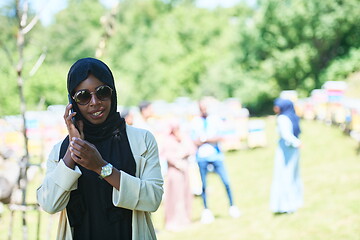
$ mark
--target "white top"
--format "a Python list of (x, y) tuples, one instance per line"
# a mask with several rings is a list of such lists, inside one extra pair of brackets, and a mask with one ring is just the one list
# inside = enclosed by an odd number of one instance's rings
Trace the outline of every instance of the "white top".
[[(112, 198), (114, 206), (121, 207), (128, 209), (133, 210), (132, 227), (132, 239), (156, 239), (155, 231), (150, 219), (150, 212), (156, 211), (160, 205), (163, 193), (163, 182), (159, 160), (157, 143), (154, 137), (149, 131), (132, 127), (127, 125), (127, 133), (130, 145), (136, 164), (136, 172), (135, 177), (126, 173), (121, 171), (120, 189), (113, 188)], [(48, 158), (46, 174), (42, 184), (37, 190), (37, 198), (40, 205), (45, 211), (52, 214), (61, 211), (65, 209), (70, 198), (70, 191), (77, 189), (77, 180), (82, 174), (79, 168), (71, 169), (66, 166), (62, 159), (58, 160), (61, 142), (55, 145)], [(68, 223), (60, 223), (60, 226), (69, 229)], [(71, 234), (66, 230), (66, 239), (72, 239)]]
[(277, 118), (277, 128), (281, 139), (282, 138), (285, 142), (285, 143), (287, 146), (298, 147), (302, 144), (301, 143), (300, 139), (296, 137), (293, 133), (293, 126), (291, 120), (285, 115), (279, 115)]

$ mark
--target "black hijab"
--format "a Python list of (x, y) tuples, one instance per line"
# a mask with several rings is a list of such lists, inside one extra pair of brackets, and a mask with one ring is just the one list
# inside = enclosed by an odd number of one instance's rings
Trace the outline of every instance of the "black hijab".
[[(113, 187), (104, 180), (99, 179), (96, 173), (82, 167), (78, 166), (83, 174), (78, 180), (78, 185), (77, 189), (71, 192), (69, 202), (66, 208), (70, 224), (74, 229), (74, 239), (131, 239), (132, 225), (132, 211), (130, 210), (114, 206), (112, 202), (112, 195)], [(83, 117), (76, 102), (72, 101), (73, 107), (76, 112), (77, 120), (82, 120), (84, 124), (84, 130), (85, 140), (94, 144), (104, 160), (112, 164), (116, 169), (121, 170), (135, 177), (136, 164), (132, 154), (126, 131), (126, 126), (125, 121), (116, 110), (117, 106), (116, 92), (113, 75), (107, 65), (98, 59), (90, 58), (83, 58), (73, 64), (68, 73), (67, 82), (68, 93), (72, 96), (75, 88), (91, 74), (113, 89), (113, 94), (111, 98), (111, 106), (109, 114), (106, 120), (100, 124), (93, 124)], [(63, 158), (69, 145), (68, 135), (62, 143), (60, 152), (59, 159)]]
[(114, 134), (118, 127), (119, 122), (123, 121), (117, 111), (117, 98), (113, 75), (111, 71), (106, 64), (101, 61), (97, 59), (91, 58), (83, 58), (74, 63), (70, 69), (67, 78), (67, 85), (68, 93), (72, 96), (75, 94), (74, 89), (91, 74), (107, 85), (112, 88), (113, 92), (111, 99), (111, 105), (110, 112), (107, 118), (103, 123), (95, 125), (90, 122), (83, 117), (76, 102), (71, 98), (74, 111), (77, 112), (76, 119), (78, 120), (82, 120), (84, 124), (84, 129), (85, 139), (91, 142), (94, 141), (100, 141), (109, 137)]

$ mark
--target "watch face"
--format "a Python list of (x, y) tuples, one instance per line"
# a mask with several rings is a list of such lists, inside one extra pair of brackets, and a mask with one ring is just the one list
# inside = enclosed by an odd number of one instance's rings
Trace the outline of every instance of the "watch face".
[(101, 173), (101, 177), (104, 177), (102, 178), (109, 176), (112, 172), (112, 168), (113, 166), (109, 163), (103, 167), (102, 168)]

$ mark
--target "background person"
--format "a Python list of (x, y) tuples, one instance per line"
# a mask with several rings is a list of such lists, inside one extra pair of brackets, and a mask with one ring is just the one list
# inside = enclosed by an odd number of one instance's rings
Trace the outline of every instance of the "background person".
[(189, 167), (190, 165), (189, 158), (195, 154), (195, 147), (190, 137), (182, 131), (178, 120), (172, 119), (167, 123), (167, 136), (164, 136), (164, 143), (161, 150), (161, 155), (167, 162), (168, 168), (164, 187), (165, 229), (172, 231), (180, 231), (185, 229), (191, 223), (192, 193), (190, 185)]
[(145, 101), (141, 101), (138, 105), (139, 112), (140, 114), (135, 118), (133, 122), (135, 127), (142, 128), (150, 131), (156, 135), (156, 130), (153, 122), (151, 121), (153, 116), (153, 107), (151, 102), (149, 101), (143, 100)]
[(230, 208), (229, 209), (229, 213), (232, 217), (236, 218), (240, 216), (240, 211), (234, 204), (229, 178), (224, 163), (224, 155), (220, 148), (219, 144), (221, 140), (221, 121), (217, 116), (208, 114), (208, 105), (209, 103), (206, 98), (199, 101), (200, 116), (195, 117), (192, 122), (192, 138), (197, 147), (196, 158), (199, 168), (202, 184), (202, 193), (201, 195), (203, 200), (204, 208), (201, 218), (201, 222), (206, 224), (211, 222), (215, 219), (211, 211), (208, 207), (207, 196), (207, 182), (206, 178), (209, 171), (209, 167), (213, 167), (214, 171), (219, 175), (225, 187), (229, 201)]
[(277, 115), (277, 127), (280, 139), (279, 140), (275, 155), (273, 179), (272, 183), (270, 205), (271, 211), (276, 214), (295, 212), (303, 203), (303, 188), (300, 175), (300, 168), (299, 164), (300, 158), (300, 154), (299, 147), (301, 146), (301, 142), (299, 138), (300, 132), (299, 117), (296, 115), (293, 104), (290, 100), (279, 98), (274, 101), (274, 111)]
[(134, 121), (134, 114), (131, 108), (124, 108), (121, 112), (121, 117), (125, 119), (126, 124), (131, 125), (133, 125)]
[[(67, 106), (64, 114), (64, 118), (69, 134), (63, 141), (55, 145), (47, 161), (47, 171), (42, 184), (37, 191), (37, 196), (40, 206), (48, 213), (61, 212), (57, 239), (156, 239), (155, 231), (151, 222), (150, 213), (156, 211), (160, 204), (163, 192), (162, 186), (163, 182), (159, 162), (157, 144), (152, 134), (145, 130), (139, 129), (126, 125), (125, 121), (117, 111), (117, 99), (113, 76), (106, 64), (99, 60), (91, 58), (83, 58), (73, 64), (68, 73), (67, 84), (68, 93), (71, 97), (72, 103)], [(75, 116), (79, 131), (71, 120)], [(75, 112), (69, 114), (72, 108)]]

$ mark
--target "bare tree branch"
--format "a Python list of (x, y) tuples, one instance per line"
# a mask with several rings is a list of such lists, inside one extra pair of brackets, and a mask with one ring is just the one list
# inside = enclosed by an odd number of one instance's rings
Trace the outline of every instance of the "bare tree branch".
[[(0, 42), (1, 47), (5, 52), (9, 60), (14, 67), (17, 75), (17, 84), (20, 101), (20, 109), (22, 120), (22, 132), (24, 140), (24, 147), (25, 153), (19, 161), (20, 172), (18, 179), (18, 185), (22, 193), (21, 206), (18, 210), (22, 211), (22, 225), (23, 239), (28, 240), (28, 230), (26, 212), (29, 206), (26, 199), (28, 183), (27, 172), (30, 165), (30, 160), (28, 139), (26, 121), (26, 101), (24, 93), (24, 87), (25, 83), (24, 74), (24, 63), (25, 61), (24, 50), (26, 46), (26, 34), (33, 29), (39, 20), (40, 13), (36, 14), (32, 20), (28, 24), (28, 15), (29, 7), (28, 0), (15, 0), (15, 7), (17, 23), (16, 45), (18, 57), (17, 58), (17, 63), (13, 58), (10, 51), (7, 49), (5, 44), (1, 41)], [(44, 61), (46, 56), (46, 52), (44, 49), (43, 52), (39, 57), (37, 61), (29, 73), (32, 77), (37, 71)], [(9, 240), (12, 235), (12, 226), (10, 226), (9, 235)]]
[[(41, 14), (44, 10), (51, 0), (46, 2), (42, 7), (36, 14), (28, 24), (27, 25), (28, 15), (28, 1), (25, 0), (23, 4), (22, 14), (21, 15), (20, 11), (17, 11), (20, 18), (20, 25), (22, 26), (22, 30), (23, 34), (26, 34), (33, 29), (33, 27), (37, 24), (40, 19), (40, 16)], [(19, 5), (18, 0), (17, 1), (17, 6)]]
[(26, 34), (36, 25), (40, 18), (39, 14), (35, 15), (34, 17), (28, 25), (24, 28), (23, 28), (22, 32), (23, 30), (23, 34)]
[[(24, 2), (23, 0), (23, 5), (22, 5), (23, 7), (21, 13), (20, 11), (18, 12), (22, 14), (20, 15), (19, 16), (20, 22), (19, 22), (22, 29), (26, 26), (28, 15), (28, 1), (26, 0)], [(20, 9), (20, 6), (19, 7)]]
[(115, 30), (114, 31), (115, 25), (115, 18), (119, 11), (119, 2), (112, 7), (112, 8), (108, 14), (101, 17), (100, 21), (103, 26), (104, 30), (97, 48), (95, 52), (95, 57), (99, 58), (103, 55), (107, 42), (112, 35), (114, 34)]
[[(24, 93), (24, 80), (23, 75), (25, 39), (26, 31), (24, 31), (24, 27), (27, 25), (28, 7), (28, 1), (26, 0), (20, 2), (17, 0), (16, 3), (16, 10), (18, 21), (19, 21), (17, 37), (18, 61), (16, 68), (17, 76), (18, 89), (19, 93), (21, 114), (23, 122), (22, 132), (24, 137), (25, 155), (21, 159), (19, 163), (20, 167), (20, 174), (18, 183), (22, 193), (22, 205), (25, 206), (27, 205), (26, 196), (28, 182), (27, 181), (27, 173), (29, 162), (29, 153), (28, 138), (26, 128), (26, 103)], [(27, 224), (26, 211), (22, 211), (22, 223), (23, 239), (26, 240), (28, 239), (28, 229)]]
[(46, 53), (44, 51), (39, 57), (37, 61), (31, 70), (29, 74), (30, 77), (34, 75), (37, 71), (44, 61), (46, 57)]

